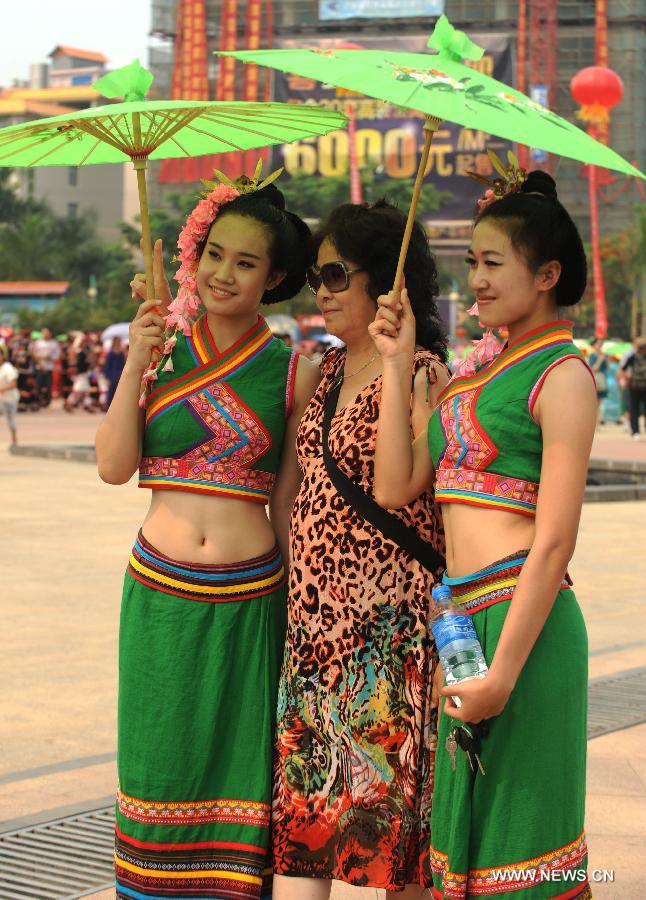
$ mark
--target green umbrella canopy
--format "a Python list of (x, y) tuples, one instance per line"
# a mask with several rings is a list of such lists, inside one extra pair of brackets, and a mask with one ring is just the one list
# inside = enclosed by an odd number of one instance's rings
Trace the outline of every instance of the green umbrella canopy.
[(602, 351), (607, 355), (615, 357), (622, 357), (631, 350), (633, 349), (632, 344), (628, 342), (606, 341), (602, 345)]
[(205, 101), (147, 101), (145, 95), (152, 81), (152, 75), (136, 61), (103, 77), (92, 85), (107, 98), (124, 96), (124, 101), (0, 129), (0, 166), (15, 167), (50, 166), (74, 166), (125, 162), (142, 158), (155, 160), (196, 156), (251, 149), (299, 140), (309, 136), (321, 135), (344, 126), (347, 119), (343, 114), (317, 106), (301, 104)]
[(361, 93), (406, 108), (418, 110), (431, 117), (453, 122), (525, 145), (646, 179), (645, 175), (615, 152), (597, 141), (577, 126), (547, 109), (520, 92), (464, 64), (462, 59), (479, 60), (484, 51), (451, 25), (446, 16), (441, 16), (428, 43), (437, 52), (432, 54), (353, 49), (282, 49), (221, 52), (245, 62), (267, 66)]
[[(427, 45), (438, 53), (430, 54), (353, 49), (288, 49), (229, 51), (218, 54), (234, 57), (244, 62), (263, 65), (313, 79), (424, 113), (426, 138), (417, 173), (393, 287), (397, 291), (401, 285), (406, 254), (425, 173), (433, 135), (443, 120), (582, 161), (645, 178), (641, 172), (612, 150), (599, 143), (579, 128), (512, 88), (464, 64), (463, 59), (478, 61), (485, 52), (451, 24), (444, 14), (438, 20)], [(510, 159), (512, 169), (517, 162)]]
[(339, 112), (307, 104), (200, 101), (146, 101), (145, 96), (153, 80), (152, 75), (136, 61), (101, 78), (92, 85), (106, 98), (124, 97), (124, 101), (0, 129), (0, 167), (74, 166), (132, 161), (137, 172), (147, 284), (152, 292), (152, 244), (150, 235), (145, 172), (148, 160), (196, 156), (251, 149), (299, 140), (337, 130), (345, 125), (346, 117)]

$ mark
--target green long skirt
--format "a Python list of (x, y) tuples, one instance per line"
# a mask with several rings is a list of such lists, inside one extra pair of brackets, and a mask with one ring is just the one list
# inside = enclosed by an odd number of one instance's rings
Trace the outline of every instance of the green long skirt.
[[(552, 609), (503, 712), (491, 722), (480, 753), (485, 775), (472, 771), (465, 753), (458, 748), (454, 772), (445, 744), (454, 720), (442, 714), (439, 732), (431, 822), (434, 898), (500, 897), (510, 894), (523, 900), (591, 897), (586, 868), (587, 854), (584, 830), (587, 697), (587, 635), (580, 608), (568, 583), (564, 581)], [(523, 551), (462, 579), (444, 579), (451, 586), (454, 599), (470, 613), (487, 661), (490, 665), (500, 636), (514, 588), (528, 552)]]
[(211, 898), (215, 900), (246, 900), (271, 896), (270, 816), (272, 783), (272, 750), (278, 680), (284, 641), (286, 598), (285, 573), (278, 548), (264, 556), (231, 565), (205, 566), (173, 561), (150, 546), (140, 532), (126, 572), (121, 615), (119, 662), (118, 760), (119, 786), (116, 814), (116, 885), (118, 898)]

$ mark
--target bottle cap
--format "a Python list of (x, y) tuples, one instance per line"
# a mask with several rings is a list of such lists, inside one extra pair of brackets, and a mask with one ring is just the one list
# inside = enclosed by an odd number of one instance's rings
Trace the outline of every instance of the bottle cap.
[(450, 586), (444, 584), (440, 584), (433, 587), (432, 592), (432, 599), (439, 604), (446, 605), (450, 604), (452, 600), (452, 595)]

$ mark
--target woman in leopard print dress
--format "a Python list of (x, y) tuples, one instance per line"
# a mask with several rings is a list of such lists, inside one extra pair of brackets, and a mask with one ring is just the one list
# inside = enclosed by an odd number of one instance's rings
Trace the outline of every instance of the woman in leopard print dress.
[[(337, 209), (317, 237), (318, 258), (308, 277), (329, 331), (346, 344), (327, 353), (322, 364), (323, 379), (302, 420), (297, 439), (297, 450), (304, 477), (291, 519), (291, 572), (286, 649), (279, 693), (273, 823), (275, 869), (274, 900), (326, 900), (333, 879), (417, 897), (432, 883), (428, 859), (430, 811), (435, 743), (435, 719), (431, 704), (431, 682), (435, 659), (428, 627), (433, 575), (352, 509), (331, 484), (321, 455), (324, 400), (338, 378), (343, 380), (329, 435), (330, 450), (340, 468), (372, 496), (374, 454), (381, 385), (381, 365), (367, 330), (376, 310), (375, 299), (392, 285), (405, 223), (404, 215), (383, 201), (371, 207), (348, 204)], [(416, 312), (418, 345), (411, 380), (411, 430), (423, 436), (435, 399), (447, 381), (446, 347), (435, 303), (437, 289), (435, 265), (422, 227), (415, 225), (405, 269), (406, 284)], [(395, 514), (442, 554), (445, 543), (439, 513), (430, 490)]]

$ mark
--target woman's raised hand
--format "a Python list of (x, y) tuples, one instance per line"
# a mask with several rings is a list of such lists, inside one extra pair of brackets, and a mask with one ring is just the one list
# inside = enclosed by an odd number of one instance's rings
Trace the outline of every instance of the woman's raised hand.
[(393, 359), (400, 356), (407, 359), (414, 350), (416, 334), (416, 325), (407, 291), (404, 287), (399, 295), (395, 291), (391, 291), (386, 295), (380, 295), (377, 301), (378, 307), (374, 321), (369, 325), (368, 330), (379, 353), (385, 359)]
[[(167, 314), (169, 305), (173, 299), (168, 281), (166, 278), (163, 261), (163, 253), (162, 242), (160, 238), (155, 241), (153, 251), (153, 273), (154, 295), (156, 299), (155, 305), (162, 316)], [(144, 273), (136, 273), (130, 284), (133, 299), (147, 300), (146, 277)]]
[(129, 347), (126, 366), (131, 370), (135, 370), (143, 374), (148, 368), (151, 362), (152, 354), (155, 347), (161, 354), (164, 344), (165, 319), (158, 313), (159, 299), (145, 300), (139, 307), (135, 316), (129, 327)]

